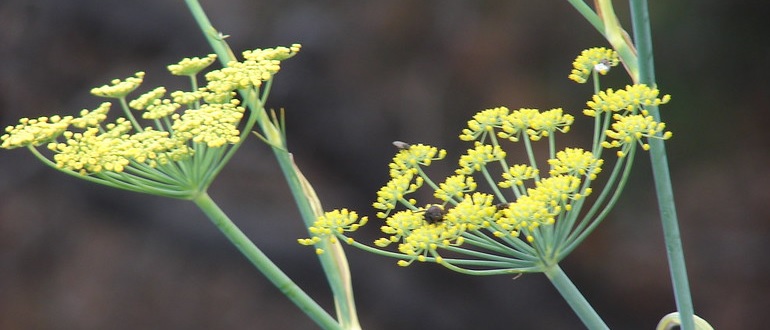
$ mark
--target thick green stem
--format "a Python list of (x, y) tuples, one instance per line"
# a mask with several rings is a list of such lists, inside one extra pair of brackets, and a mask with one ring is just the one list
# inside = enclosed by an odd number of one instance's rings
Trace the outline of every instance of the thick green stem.
[(578, 289), (570, 280), (560, 267), (556, 264), (544, 268), (544, 273), (588, 329), (610, 329), (579, 291)]
[(228, 217), (209, 196), (206, 192), (202, 192), (192, 200), (209, 218), (216, 226), (247, 258), (261, 272), (287, 297), (320, 326), (324, 329), (341, 329), (338, 323), (320, 306), (298, 286), (253, 243)]
[[(654, 179), (657, 195), (669, 264), (677, 307), (681, 317), (683, 330), (694, 330), (693, 316), (694, 312), (689, 286), (684, 256), (677, 218), (669, 169), (664, 141), (660, 139), (650, 139), (650, 154)], [(655, 86), (654, 66), (647, 0), (631, 0), (632, 25), (639, 56), (639, 83)], [(657, 107), (648, 107), (649, 113), (660, 123), (660, 114)]]

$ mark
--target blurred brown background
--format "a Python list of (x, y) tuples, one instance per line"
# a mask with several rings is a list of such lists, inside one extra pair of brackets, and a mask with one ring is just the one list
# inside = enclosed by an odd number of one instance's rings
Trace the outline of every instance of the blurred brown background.
[[(387, 180), (387, 164), (394, 151), (391, 140), (428, 143), (449, 149), (449, 160), (435, 171), (447, 171), (465, 147), (455, 136), (474, 112), (495, 106), (552, 108), (561, 107), (577, 115), (590, 95), (590, 87), (566, 80), (572, 59), (583, 49), (607, 44), (565, 1), (202, 1), (216, 27), (228, 35), (235, 51), (301, 42), (304, 50), (282, 66), (269, 105), (287, 108), (290, 146), (298, 163), (318, 191), (326, 208), (350, 207), (369, 215), (376, 190)], [(52, 171), (23, 150), (0, 151), (0, 329), (312, 329), (316, 326), (267, 283), (191, 203), (102, 188)], [(766, 24), (768, 5), (733, 1), (652, 1), (651, 12), (659, 87), (674, 98), (662, 113), (675, 137), (667, 143), (696, 312), (720, 329), (757, 329), (770, 322), (766, 308), (770, 287), (770, 183), (767, 96), (770, 55)], [(0, 126), (14, 125), (19, 117), (77, 113), (102, 101), (87, 94), (91, 87), (146, 70), (145, 90), (160, 84), (180, 87), (185, 82), (168, 76), (164, 66), (186, 56), (200, 56), (211, 52), (181, 1), (43, 0), (5, 0), (0, 3)], [(365, 329), (579, 329), (583, 326), (543, 275), (534, 274), (514, 280), (505, 276), (477, 278), (461, 276), (434, 265), (395, 266), (395, 261), (347, 248), (361, 321)], [(613, 329), (652, 329), (661, 316), (675, 310), (646, 154), (641, 156), (623, 200), (611, 216), (562, 266)], [(312, 250), (294, 243), (306, 234), (269, 149), (255, 138), (245, 144), (211, 189), (211, 195), (275, 262), (331, 311), (328, 288)], [(623, 73), (617, 71), (604, 84), (626, 85)], [(378, 227), (374, 225), (357, 237), (373, 240)], [(615, 4), (627, 27), (627, 3)]]

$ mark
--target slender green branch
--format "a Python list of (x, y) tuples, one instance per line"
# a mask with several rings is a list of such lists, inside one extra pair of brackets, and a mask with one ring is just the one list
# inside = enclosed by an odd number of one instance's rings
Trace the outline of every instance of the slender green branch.
[[(304, 222), (309, 227), (319, 215), (320, 210), (313, 210), (321, 207), (316, 197), (312, 202), (308, 194), (312, 189), (309, 184), (305, 185), (300, 181), (300, 174), (286, 148), (283, 132), (270, 121), (263, 107), (271, 82), (267, 81), (261, 98), (257, 99), (255, 91), (240, 91), (245, 103), (249, 106), (251, 112), (250, 116), (256, 116), (256, 122), (260, 127), (265, 138), (269, 141), (281, 169), (286, 179)], [(360, 329), (355, 311), (350, 276), (344, 253), (339, 245), (331, 246), (327, 241), (321, 248), (333, 252), (321, 254), (319, 258), (333, 293), (338, 316), (343, 327), (347, 329)], [(221, 61), (225, 65), (236, 58), (224, 39), (226, 37), (214, 28), (197, 0), (185, 0), (187, 5), (206, 38)]]
[(597, 31), (603, 35), (605, 30), (604, 24), (599, 16), (586, 4), (584, 0), (568, 0), (568, 1), (585, 19), (597, 29)]
[[(694, 310), (692, 302), (675, 206), (664, 140), (660, 139), (650, 139), (650, 154), (655, 185), (657, 194), (666, 248), (677, 307), (681, 317), (683, 330), (693, 330), (695, 325), (693, 320)], [(653, 53), (647, 0), (631, 0), (631, 8), (632, 24), (639, 55), (639, 82), (651, 86), (656, 86), (654, 71)], [(648, 107), (649, 113), (660, 123), (660, 114), (657, 107)]]
[(249, 260), (259, 270), (287, 297), (320, 326), (324, 329), (341, 329), (339, 325), (328, 313), (303, 291), (248, 238), (229, 218), (205, 192), (202, 192), (192, 200), (210, 219), (214, 224)]
[(604, 322), (563, 271), (557, 264), (545, 267), (544, 273), (572, 308), (587, 328), (592, 330), (599, 329), (610, 329)]

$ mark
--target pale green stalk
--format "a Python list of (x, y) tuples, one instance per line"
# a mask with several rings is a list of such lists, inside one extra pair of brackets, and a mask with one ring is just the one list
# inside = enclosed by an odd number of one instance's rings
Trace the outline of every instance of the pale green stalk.
[[(664, 235), (670, 270), (677, 308), (681, 317), (681, 330), (691, 330), (696, 327), (693, 320), (694, 311), (689, 286), (685, 262), (674, 201), (673, 193), (664, 140), (660, 139), (653, 139), (649, 140), (650, 148), (650, 156)], [(656, 86), (654, 71), (654, 62), (647, 0), (631, 0), (631, 9), (632, 25), (639, 54), (639, 82), (651, 86)], [(660, 115), (658, 107), (648, 107), (649, 111), (656, 121), (660, 122)]]
[(543, 268), (544, 273), (572, 308), (587, 328), (592, 330), (597, 329), (609, 329), (609, 328), (590, 305), (577, 288), (569, 279), (563, 271), (557, 264), (554, 264)]
[[(244, 101), (249, 107), (261, 130), (264, 139), (272, 148), (281, 169), (286, 179), (304, 222), (309, 227), (322, 212), (320, 202), (310, 186), (295, 166), (290, 154), (286, 149), (286, 143), (282, 123), (274, 123), (270, 121), (263, 107), (265, 101), (258, 99), (253, 91), (246, 92), (241, 91)], [(345, 329), (360, 329), (355, 308), (352, 291), (352, 283), (345, 255), (340, 245), (326, 241), (320, 247), (326, 251), (319, 258), (333, 294), (340, 326)], [(235, 56), (224, 40), (225, 36), (218, 32), (211, 24), (197, 0), (185, 0), (187, 5), (206, 38), (221, 61), (225, 66), (230, 60), (235, 60)], [(269, 89), (269, 81), (265, 88)], [(318, 317), (309, 314), (313, 318)]]
[(288, 298), (320, 326), (324, 329), (340, 329), (339, 325), (332, 317), (285, 274), (241, 231), (205, 192), (201, 192), (192, 200), (211, 220), (217, 227), (249, 260), (259, 270)]

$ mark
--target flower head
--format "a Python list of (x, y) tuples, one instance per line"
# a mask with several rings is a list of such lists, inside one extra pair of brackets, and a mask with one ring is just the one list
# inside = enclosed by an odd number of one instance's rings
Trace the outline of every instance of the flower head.
[(602, 47), (596, 47), (584, 50), (573, 62), (573, 68), (569, 76), (570, 79), (578, 83), (585, 83), (592, 72), (597, 72), (604, 75), (613, 67), (619, 65), (619, 58), (617, 52), (614, 50)]
[(509, 188), (515, 186), (524, 186), (524, 181), (532, 179), (537, 178), (539, 171), (531, 166), (524, 164), (518, 164), (510, 167), (507, 171), (502, 174), (504, 181), (499, 182), (498, 185), (503, 188)]
[(429, 166), (435, 160), (442, 160), (446, 155), (446, 150), (422, 144), (415, 144), (401, 150), (394, 156), (393, 161), (389, 164), (390, 172), (390, 176), (394, 178), (408, 172), (416, 173), (419, 166)]
[(189, 139), (197, 143), (204, 143), (210, 147), (218, 147), (228, 144), (234, 144), (240, 141), (240, 132), (237, 126), (243, 116), (245, 109), (239, 106), (237, 100), (233, 100), (232, 102), (224, 104), (204, 104), (198, 109), (191, 109), (187, 110), (181, 115), (177, 114), (173, 116), (174, 122), (172, 126), (173, 131), (179, 136), (184, 139)]
[[(395, 209), (399, 202), (404, 203), (406, 195), (414, 192), (423, 185), (424, 179), (418, 176), (411, 172), (405, 172), (404, 174), (391, 178), (377, 193), (377, 200), (373, 205), (374, 208), (383, 211), (377, 215), (380, 218), (385, 218), (391, 211)], [(414, 203), (408, 200), (406, 203), (413, 205)]]
[(659, 123), (650, 115), (639, 114), (637, 115), (624, 116), (618, 115), (613, 116), (616, 122), (612, 124), (612, 129), (606, 131), (607, 137), (614, 140), (610, 142), (606, 141), (602, 143), (602, 147), (609, 148), (619, 147), (622, 149), (618, 153), (619, 158), (625, 156), (629, 148), (635, 144), (640, 144), (645, 151), (650, 148), (649, 144), (643, 141), (643, 139), (656, 138), (667, 140), (672, 136), (672, 132), (664, 132), (665, 127), (665, 123)]
[(111, 107), (111, 102), (104, 102), (97, 108), (92, 111), (87, 109), (83, 109), (80, 113), (80, 117), (72, 119), (71, 124), (75, 127), (82, 129), (88, 127), (96, 127), (99, 125), (107, 118), (107, 114)]
[[(336, 238), (335, 234), (342, 234), (346, 232), (352, 232), (356, 230), (367, 223), (368, 219), (366, 216), (359, 218), (358, 214), (354, 211), (350, 211), (346, 208), (341, 210), (335, 210), (327, 212), (316, 220), (313, 226), (309, 227), (309, 231), (313, 236), (307, 239), (299, 239), (298, 242), (304, 245), (312, 245), (317, 243), (326, 238), (330, 239), (332, 243), (336, 243)], [(317, 249), (317, 253), (323, 253), (323, 250)]]
[(506, 154), (499, 145), (486, 145), (476, 141), (474, 149), (469, 149), (467, 153), (460, 158), (459, 163), (460, 167), (456, 170), (457, 174), (469, 175), (481, 170), (487, 163), (504, 159)]
[(663, 104), (668, 103), (670, 99), (670, 95), (663, 95), (663, 97), (659, 97), (659, 90), (656, 88), (651, 88), (644, 84), (627, 85), (624, 90), (618, 90), (608, 89), (593, 96), (592, 100), (586, 103), (589, 108), (584, 110), (584, 114), (594, 117), (599, 113), (606, 112), (622, 112), (634, 114), (641, 111), (643, 107), (650, 106), (657, 106)]
[(505, 107), (498, 107), (496, 108), (484, 110), (474, 115), (472, 120), (468, 121), (468, 128), (462, 130), (462, 133), (459, 138), (464, 141), (471, 141), (479, 139), (480, 143), (484, 141), (484, 137), (488, 134), (493, 134), (494, 129), (501, 127), (506, 117), (509, 113), (509, 109)]
[(437, 263), (443, 261), (438, 255), (437, 249), (452, 246), (460, 245), (463, 241), (461, 235), (464, 231), (462, 226), (451, 225), (446, 223), (440, 223), (417, 228), (404, 238), (403, 243), (399, 244), (398, 250), (411, 260), (411, 261), (402, 260), (398, 265), (407, 266), (412, 260), (425, 261), (427, 256), (437, 256)]
[(564, 114), (562, 108), (556, 108), (541, 113), (533, 119), (530, 124), (530, 129), (526, 129), (527, 133), (532, 141), (536, 141), (543, 137), (547, 137), (551, 135), (557, 130), (563, 133), (567, 133), (569, 131), (570, 127), (574, 120), (573, 116), (568, 114)]
[(190, 58), (185, 58), (176, 64), (172, 64), (167, 67), (171, 74), (181, 76), (193, 76), (195, 75), (210, 65), (216, 60), (217, 56), (214, 54), (210, 54), (203, 58), (196, 57)]
[(548, 160), (548, 162), (552, 167), (550, 174), (553, 176), (561, 174), (567, 174), (575, 176), (588, 176), (589, 180), (594, 180), (601, 171), (601, 166), (604, 160), (595, 158), (593, 154), (580, 148), (567, 148), (556, 153), (556, 158)]
[(119, 99), (123, 98), (140, 86), (146, 73), (142, 72), (137, 72), (134, 77), (129, 77), (124, 80), (115, 79), (111, 81), (110, 85), (104, 85), (100, 87), (94, 88), (91, 90), (91, 94), (101, 97), (114, 98)]
[(460, 174), (457, 175), (449, 176), (445, 181), (439, 185), (439, 189), (436, 190), (434, 194), (435, 197), (446, 202), (458, 198), (460, 198), (466, 193), (475, 191), (477, 185), (472, 176), (467, 176)]
[[(97, 96), (119, 99), (124, 116), (105, 124), (111, 103), (105, 102), (93, 110), (82, 110), (79, 117), (55, 116), (20, 120), (20, 124), (6, 129), (6, 134), (1, 137), (3, 148), (34, 147), (47, 144), (50, 156), (34, 151), (39, 158), (51, 157), (54, 165), (63, 171), (87, 176), (90, 181), (118, 188), (176, 198), (192, 198), (207, 188), (245, 135), (240, 129), (250, 130), (256, 122), (256, 113), (249, 113), (252, 119), (242, 126), (241, 121), (246, 112), (232, 89), (219, 92), (206, 88), (196, 88), (192, 91), (172, 91), (170, 99), (165, 98), (166, 87), (157, 87), (128, 102), (125, 98), (140, 86), (145, 75), (142, 71), (134, 76), (92, 89), (91, 93)], [(275, 73), (281, 60), (292, 56), (300, 47), (295, 46), (262, 51), (257, 50), (248, 52), (249, 58), (237, 64), (236, 77), (221, 72), (213, 78), (232, 82), (240, 76), (264, 76), (264, 72)], [(197, 86), (195, 74), (214, 62), (215, 56), (211, 55), (203, 59), (198, 58), (186, 59), (168, 67), (175, 74), (192, 76), (193, 86)], [(145, 127), (135, 115), (135, 111), (142, 111), (142, 117), (153, 125)], [(209, 85), (216, 85), (216, 81), (209, 81)], [(260, 97), (266, 97), (266, 90)]]
[(19, 120), (19, 124), (14, 126), (9, 126), (5, 128), (6, 133), (0, 137), (0, 141), (2, 141), (1, 147), (5, 149), (11, 149), (20, 147), (37, 146), (41, 145), (50, 141), (61, 135), (69, 126), (74, 117), (70, 116), (61, 117), (56, 115), (49, 117), (40, 117), (36, 119), (23, 118)]

